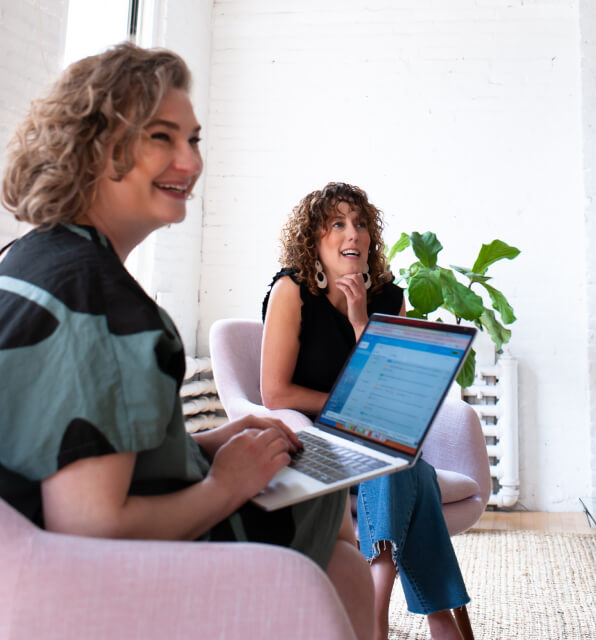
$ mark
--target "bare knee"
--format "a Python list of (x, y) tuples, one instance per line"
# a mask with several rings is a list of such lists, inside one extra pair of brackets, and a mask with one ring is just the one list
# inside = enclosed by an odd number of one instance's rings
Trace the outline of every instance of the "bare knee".
[(350, 541), (338, 539), (327, 568), (327, 573), (339, 596), (350, 619), (358, 640), (368, 640), (372, 637), (374, 626), (374, 591), (372, 578), (369, 565), (357, 548)]

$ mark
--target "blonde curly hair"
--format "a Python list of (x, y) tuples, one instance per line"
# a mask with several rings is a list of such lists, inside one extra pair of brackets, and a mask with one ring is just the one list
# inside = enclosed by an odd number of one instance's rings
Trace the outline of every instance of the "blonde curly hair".
[(383, 225), (382, 212), (369, 202), (366, 192), (359, 187), (339, 182), (330, 182), (323, 189), (314, 191), (305, 196), (293, 210), (281, 232), (281, 251), (280, 262), (283, 269), (292, 269), (296, 271), (298, 279), (304, 282), (312, 294), (317, 295), (323, 291), (317, 287), (315, 263), (317, 259), (316, 243), (322, 231), (327, 230), (330, 217), (333, 213), (338, 203), (345, 202), (360, 209), (366, 221), (371, 242), (368, 260), (369, 272), (372, 282), (369, 293), (377, 290), (386, 282), (393, 281), (393, 276), (389, 271), (384, 252), (384, 244), (382, 238)]
[(59, 222), (71, 222), (87, 211), (95, 196), (96, 183), (107, 165), (108, 146), (116, 141), (112, 151), (115, 173), (114, 180), (120, 180), (134, 166), (133, 146), (143, 134), (144, 129), (154, 116), (167, 92), (173, 88), (189, 91), (191, 75), (186, 63), (176, 53), (161, 49), (144, 49), (130, 43), (121, 43), (98, 55), (91, 56), (74, 63), (66, 69), (44, 97), (33, 101), (28, 114), (17, 130), (8, 147), (7, 169), (3, 178), (1, 202), (17, 219), (36, 225), (46, 224), (50, 227)]

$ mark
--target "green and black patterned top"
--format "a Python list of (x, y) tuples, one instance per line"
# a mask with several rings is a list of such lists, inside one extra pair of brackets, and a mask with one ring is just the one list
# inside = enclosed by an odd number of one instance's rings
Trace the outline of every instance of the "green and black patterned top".
[[(35, 229), (16, 241), (0, 264), (0, 496), (42, 528), (41, 481), (77, 459), (117, 452), (135, 452), (137, 456), (129, 494), (154, 495), (175, 491), (203, 479), (211, 464), (198, 445), (185, 431), (179, 393), (184, 375), (185, 357), (179, 334), (168, 315), (146, 294), (121, 263), (107, 238), (93, 227), (61, 223), (50, 230)], [(334, 494), (327, 500), (312, 501), (269, 515), (248, 504), (204, 537), (214, 539), (246, 539), (282, 544), (300, 549), (325, 566), (340, 522), (343, 499)]]

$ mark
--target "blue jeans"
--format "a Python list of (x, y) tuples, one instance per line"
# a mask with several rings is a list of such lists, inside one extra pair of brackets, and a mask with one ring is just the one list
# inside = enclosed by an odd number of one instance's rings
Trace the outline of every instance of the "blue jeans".
[(442, 512), (440, 491), (434, 468), (420, 459), (413, 468), (374, 479), (360, 484), (358, 488), (358, 525), (361, 551), (370, 563), (386, 546), (391, 546), (393, 560), (398, 570), (409, 611), (413, 613), (426, 614), (462, 606), (468, 603), (469, 599)]

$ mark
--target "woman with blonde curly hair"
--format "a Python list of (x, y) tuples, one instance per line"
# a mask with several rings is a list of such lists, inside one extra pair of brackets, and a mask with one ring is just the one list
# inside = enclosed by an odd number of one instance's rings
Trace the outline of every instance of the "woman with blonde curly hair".
[(109, 162), (112, 173), (109, 179), (119, 183), (134, 166), (134, 148), (140, 139), (148, 135), (146, 128), (155, 115), (166, 94), (173, 89), (189, 93), (191, 78), (187, 65), (170, 51), (156, 50), (148, 57), (147, 50), (129, 45), (120, 45), (101, 54), (101, 64), (96, 56), (85, 58), (68, 67), (44, 97), (33, 101), (27, 114), (8, 146), (7, 165), (2, 187), (2, 204), (20, 220), (36, 225), (76, 221), (89, 209), (97, 194), (100, 176)]
[[(381, 212), (371, 203), (363, 189), (344, 183), (330, 183), (322, 189), (306, 195), (294, 209), (282, 231), (281, 271), (276, 274), (263, 304), (264, 328), (261, 370), (261, 388), (264, 404), (270, 409), (291, 408), (313, 416), (320, 412), (337, 376), (373, 312), (405, 315), (403, 291), (394, 284), (383, 253)], [(362, 483), (358, 487), (358, 526), (361, 551), (370, 563), (375, 587), (375, 640), (386, 640), (388, 633), (388, 611), (393, 586), (398, 568), (409, 611), (427, 615), (432, 638), (456, 639), (470, 636), (470, 628), (460, 629), (450, 610), (465, 607), (469, 599), (442, 513), (441, 496), (434, 468), (420, 459), (413, 468)]]
[(122, 266), (129, 252), (154, 230), (185, 219), (186, 203), (202, 171), (198, 124), (189, 97), (190, 74), (184, 61), (174, 53), (122, 44), (71, 65), (44, 98), (35, 102), (12, 143), (1, 199), (17, 218), (35, 226), (13, 244), (0, 263), (0, 403), (4, 415), (0, 423), (0, 496), (39, 526), (55, 532), (97, 537), (186, 540), (248, 540), (278, 544), (299, 550), (325, 568), (347, 608), (359, 639), (370, 638), (373, 593), (369, 568), (357, 550), (343, 491), (268, 515), (249, 502), (288, 461), (299, 444), (294, 433), (279, 421), (248, 416), (193, 437), (186, 433), (179, 394), (185, 368), (184, 348), (173, 323)]

